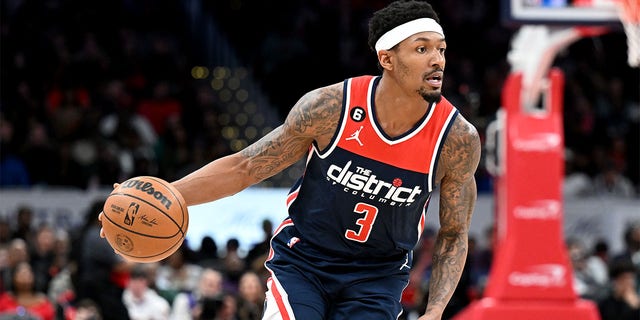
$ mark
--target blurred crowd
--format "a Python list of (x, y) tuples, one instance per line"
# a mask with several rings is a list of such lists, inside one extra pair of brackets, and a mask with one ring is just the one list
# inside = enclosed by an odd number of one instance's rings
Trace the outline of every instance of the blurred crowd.
[(263, 264), (269, 249), (268, 242), (271, 238), (273, 227), (270, 221), (264, 220), (264, 241), (252, 244), (250, 250), (244, 254), (239, 253), (239, 243), (237, 239), (229, 239), (221, 249), (211, 237), (205, 236), (199, 245), (185, 243), (174, 253), (160, 262), (138, 263), (127, 261), (115, 253), (106, 240), (100, 237), (100, 224), (95, 215), (104, 205), (104, 200), (98, 200), (87, 210), (85, 223), (79, 228), (68, 230), (55, 230), (47, 224), (35, 225), (33, 211), (25, 205), (15, 213), (15, 223), (11, 224), (4, 220), (0, 221), (0, 319), (17, 319), (52, 320), (113, 320), (124, 319), (147, 320), (259, 320), (262, 315), (267, 279), (267, 271)]
[[(204, 236), (199, 243), (183, 243), (179, 250), (159, 262), (147, 263), (128, 262), (115, 253), (106, 240), (99, 236), (100, 224), (95, 215), (103, 208), (104, 200), (98, 200), (86, 211), (85, 222), (81, 227), (67, 230), (55, 230), (48, 224), (36, 224), (32, 210), (27, 205), (18, 209), (9, 221), (0, 220), (0, 319), (75, 320), (125, 319), (144, 320), (258, 320), (262, 315), (269, 274), (264, 264), (269, 252), (269, 243), (275, 227), (269, 219), (262, 222), (263, 241), (250, 244), (248, 251), (241, 252), (239, 240), (232, 238), (220, 246), (211, 236)], [(637, 320), (640, 314), (640, 220), (627, 225), (623, 235), (624, 246), (618, 251), (611, 251), (606, 241), (596, 241), (590, 248), (581, 239), (572, 237), (566, 240), (566, 247), (570, 262), (573, 286), (578, 297), (590, 300), (598, 307), (602, 320)], [(491, 225), (481, 235), (471, 234), (469, 240), (469, 253), (461, 279), (442, 319), (451, 319), (472, 302), (483, 297), (485, 287), (491, 276), (494, 240), (494, 229)], [(428, 289), (436, 231), (428, 226), (416, 248), (409, 283), (402, 296), (403, 312), (400, 320), (414, 320), (424, 311), (429, 294)]]
[[(213, 19), (229, 40), (229, 45), (264, 90), (282, 118), (299, 97), (308, 90), (363, 73), (378, 74), (375, 57), (366, 46), (368, 16), (388, 1), (348, 1), (328, 0), (280, 2), (277, 9), (265, 1), (93, 1), (89, 3), (76, 0), (10, 0), (2, 2), (1, 38), (2, 42), (2, 95), (0, 101), (0, 187), (58, 187), (87, 188), (105, 186), (135, 175), (157, 175), (171, 181), (211, 160), (231, 152), (229, 144), (221, 135), (220, 114), (225, 105), (213, 93), (208, 80), (192, 78), (191, 68), (205, 63), (202, 47), (223, 46), (219, 43), (207, 44), (193, 34), (193, 29), (203, 28), (186, 9), (195, 10)], [(565, 72), (565, 128), (568, 195), (587, 196), (602, 194), (637, 198), (640, 181), (639, 164), (640, 85), (638, 71), (626, 65), (626, 36), (619, 31), (598, 37), (583, 39), (560, 53), (554, 63)], [(433, 1), (450, 38), (444, 93), (479, 130), (482, 136), (501, 104), (502, 85), (510, 70), (506, 57), (516, 27), (503, 24), (498, 1)], [(492, 192), (492, 179), (481, 163), (477, 176), (480, 192)], [(288, 187), (291, 181), (285, 181), (280, 187)], [(249, 22), (256, 27), (245, 27)]]
[(108, 185), (135, 175), (159, 175), (170, 181), (213, 159), (229, 153), (222, 139), (216, 117), (219, 110), (210, 90), (205, 90), (191, 78), (190, 69), (193, 63), (188, 46), (182, 5), (174, 1), (98, 1), (89, 3), (70, 0), (34, 1), (2, 1), (2, 94), (0, 109), (0, 140), (1, 144), (0, 187), (61, 187), (85, 189)]

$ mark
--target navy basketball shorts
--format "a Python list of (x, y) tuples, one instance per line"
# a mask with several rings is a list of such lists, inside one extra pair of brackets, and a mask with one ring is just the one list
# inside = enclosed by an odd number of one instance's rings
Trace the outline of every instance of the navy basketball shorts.
[(268, 288), (266, 297), (263, 320), (297, 319), (302, 320), (366, 320), (397, 319), (403, 310), (400, 301), (402, 292), (408, 284), (411, 261), (410, 253), (383, 260), (379, 259), (359, 260), (338, 257), (321, 252), (306, 242), (293, 225), (285, 222), (276, 232), (271, 242), (271, 253), (265, 264), (271, 275), (267, 284)]

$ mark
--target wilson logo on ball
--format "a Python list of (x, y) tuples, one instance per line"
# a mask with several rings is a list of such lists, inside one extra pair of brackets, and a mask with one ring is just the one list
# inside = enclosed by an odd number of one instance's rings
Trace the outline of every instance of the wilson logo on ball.
[(153, 187), (153, 183), (140, 180), (131, 179), (124, 182), (119, 188), (125, 189), (130, 188), (134, 188), (141, 191), (153, 196), (157, 200), (161, 202), (166, 208), (166, 209), (170, 209), (171, 205), (172, 205), (172, 201), (167, 198), (162, 192), (158, 191)]

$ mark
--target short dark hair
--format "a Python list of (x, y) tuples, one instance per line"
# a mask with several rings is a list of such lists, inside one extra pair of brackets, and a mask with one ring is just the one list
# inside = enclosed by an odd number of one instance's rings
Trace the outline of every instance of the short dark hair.
[(148, 279), (148, 274), (144, 265), (142, 264), (138, 264), (134, 266), (130, 272), (130, 278), (135, 279)]
[(613, 280), (626, 273), (634, 273), (638, 271), (636, 269), (632, 262), (628, 260), (621, 259), (619, 260), (615, 260), (609, 267), (609, 276), (611, 280)]
[(410, 0), (398, 0), (375, 12), (369, 22), (369, 27), (368, 44), (371, 50), (375, 51), (375, 44), (382, 35), (394, 28), (400, 25), (413, 20), (421, 18), (431, 18), (440, 23), (438, 16), (430, 4), (424, 1)]
[(623, 237), (624, 240), (626, 245), (629, 245), (633, 243), (634, 239), (633, 237), (635, 230), (640, 228), (640, 223), (630, 223), (626, 228), (624, 232)]

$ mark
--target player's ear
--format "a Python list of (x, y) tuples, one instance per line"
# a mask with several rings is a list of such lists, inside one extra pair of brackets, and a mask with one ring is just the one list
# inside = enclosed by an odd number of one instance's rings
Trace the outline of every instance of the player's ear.
[(379, 50), (377, 54), (379, 63), (382, 68), (384, 69), (391, 70), (392, 68), (392, 54), (390, 50)]

